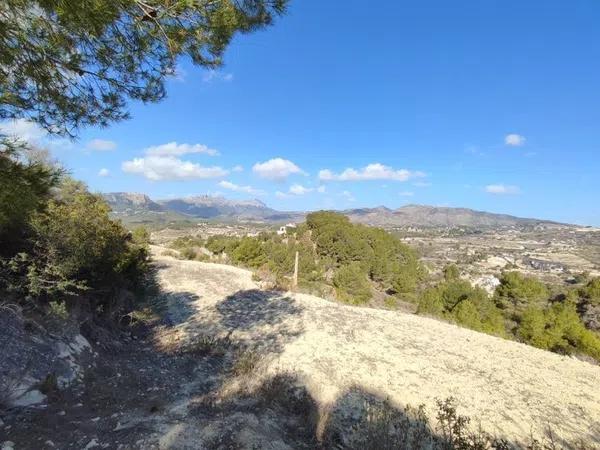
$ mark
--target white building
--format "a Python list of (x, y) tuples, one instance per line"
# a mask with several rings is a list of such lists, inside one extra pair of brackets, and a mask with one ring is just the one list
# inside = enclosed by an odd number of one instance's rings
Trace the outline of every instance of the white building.
[(288, 229), (295, 229), (297, 224), (289, 223), (285, 225), (280, 227), (277, 231), (277, 234), (280, 235), (286, 235), (288, 231)]

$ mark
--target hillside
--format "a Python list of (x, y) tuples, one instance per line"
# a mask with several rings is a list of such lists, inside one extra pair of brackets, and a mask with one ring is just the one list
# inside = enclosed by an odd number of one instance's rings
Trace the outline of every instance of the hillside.
[(366, 448), (352, 443), (358, 424), (366, 418), (365, 402), (379, 405), (385, 398), (400, 419), (405, 406), (423, 405), (428, 416), (436, 421), (436, 401), (454, 396), (459, 413), (473, 418), (472, 424), (521, 448), (533, 438), (543, 438), (550, 429), (558, 445), (572, 448), (567, 442), (583, 441), (588, 449), (595, 449), (600, 435), (600, 366), (411, 314), (349, 306), (302, 294), (261, 290), (247, 270), (215, 264), (179, 260), (163, 255), (163, 247), (152, 247), (161, 295), (155, 307), (161, 318), (156, 327), (146, 332), (142, 329), (121, 343), (100, 336), (82, 346), (92, 360), (81, 387), (49, 399), (47, 408), (30, 409), (25, 419), (17, 414), (2, 417), (17, 448), (41, 448), (38, 443), (52, 441), (43, 448), (65, 448), (73, 444), (78, 448), (234, 448), (297, 449)]
[[(143, 194), (119, 193), (103, 194), (115, 214), (126, 222), (159, 220), (164, 221), (167, 216), (170, 220), (209, 219), (229, 221), (255, 221), (276, 223), (291, 221), (299, 222), (304, 219), (306, 212), (276, 211), (259, 200), (234, 200), (207, 195), (154, 201)], [(440, 207), (423, 205), (406, 205), (397, 209), (391, 209), (384, 207), (352, 209), (341, 211), (354, 222), (377, 226), (384, 226), (434, 228), (458, 227), (477, 228), (511, 227), (534, 226), (539, 225), (547, 227), (560, 226), (557, 222), (484, 212), (465, 208)]]
[[(429, 413), (434, 411), (435, 400), (453, 396), (458, 398), (461, 413), (480, 419), (484, 429), (515, 441), (526, 441), (531, 435), (541, 437), (549, 426), (560, 438), (592, 440), (600, 430), (600, 367), (591, 364), (476, 332), (431, 319), (403, 313), (346, 306), (309, 295), (261, 291), (253, 280), (251, 272), (231, 267), (162, 257), (160, 248), (154, 248), (160, 267), (159, 279), (163, 290), (170, 293), (169, 315), (176, 324), (162, 336), (163, 344), (187, 345), (207, 335), (241, 341), (260, 354), (259, 368), (248, 381), (254, 387), (281, 372), (292, 372), (315, 401), (321, 412), (340, 404), (341, 398), (352, 388), (390, 398), (396, 404), (425, 405)], [(231, 393), (243, 387), (238, 380), (223, 384), (222, 391)], [(189, 434), (184, 440), (172, 442), (177, 448), (187, 441)]]

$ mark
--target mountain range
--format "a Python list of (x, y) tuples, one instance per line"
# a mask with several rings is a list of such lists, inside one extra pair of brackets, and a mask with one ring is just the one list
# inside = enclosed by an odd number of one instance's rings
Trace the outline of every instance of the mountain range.
[[(260, 200), (234, 200), (216, 196), (198, 196), (160, 200), (152, 200), (145, 194), (121, 192), (102, 194), (112, 209), (114, 215), (127, 223), (166, 223), (185, 220), (252, 221), (277, 223), (282, 222), (301, 222), (308, 212), (289, 212), (273, 210)], [(371, 208), (361, 208), (339, 211), (346, 215), (354, 222), (378, 226), (413, 227), (426, 228), (457, 227), (480, 228), (534, 226), (561, 226), (557, 222), (478, 211), (466, 208), (443, 207), (412, 204), (393, 209), (382, 206)]]

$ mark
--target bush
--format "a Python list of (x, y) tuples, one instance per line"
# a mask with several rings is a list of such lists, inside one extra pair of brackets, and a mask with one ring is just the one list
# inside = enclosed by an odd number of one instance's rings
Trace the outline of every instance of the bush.
[(169, 244), (169, 247), (174, 249), (181, 250), (190, 247), (201, 247), (204, 245), (204, 241), (201, 237), (187, 236), (177, 238)]
[(595, 278), (588, 282), (588, 283), (581, 291), (581, 295), (587, 300), (591, 303), (596, 305), (600, 305), (600, 278)]
[(266, 253), (261, 242), (257, 239), (249, 237), (243, 237), (239, 243), (233, 251), (231, 257), (234, 263), (238, 263), (251, 268), (257, 268), (267, 263), (267, 258)]
[(521, 317), (517, 333), (518, 337), (524, 342), (539, 348), (567, 354), (578, 352), (587, 354), (600, 361), (600, 337), (592, 331), (586, 329), (578, 316), (575, 305), (569, 302), (555, 304), (545, 309), (532, 306), (526, 309)]
[(214, 235), (209, 237), (205, 243), (205, 247), (214, 254), (231, 253), (239, 243), (237, 238), (233, 237), (225, 236)]
[(443, 315), (444, 310), (444, 306), (440, 292), (438, 288), (429, 288), (422, 293), (418, 304), (417, 310), (417, 314), (424, 315), (430, 315), (440, 317)]
[(372, 295), (371, 287), (369, 283), (366, 275), (359, 264), (354, 262), (337, 270), (334, 276), (333, 281), (339, 299), (346, 302), (356, 304), (362, 304), (371, 299)]
[(28, 236), (30, 219), (33, 214), (43, 211), (48, 200), (51, 196), (51, 189), (58, 184), (62, 175), (62, 170), (44, 162), (32, 154), (31, 150), (0, 136), (0, 257), (10, 257), (27, 247), (26, 241)]
[(517, 272), (504, 272), (500, 279), (500, 285), (496, 286), (495, 299), (498, 306), (513, 312), (519, 312), (531, 304), (539, 304), (546, 301), (549, 296), (549, 289), (540, 281), (530, 277), (526, 277)]
[(50, 304), (55, 305), (77, 301), (88, 306), (90, 311), (109, 312), (115, 309), (117, 299), (127, 297), (122, 295), (124, 290), (138, 292), (145, 288), (148, 269), (147, 233), (140, 231), (129, 233), (120, 224), (109, 217), (110, 209), (101, 197), (88, 192), (84, 185), (64, 177), (60, 186), (51, 197), (40, 201), (44, 204), (27, 218), (27, 240), (20, 243), (18, 253), (0, 260), (0, 290), (10, 294), (23, 303), (33, 306)]
[(196, 250), (192, 248), (188, 247), (184, 247), (180, 252), (180, 254), (181, 258), (189, 260), (193, 260), (196, 258), (197, 254)]
[(455, 264), (450, 264), (445, 267), (443, 271), (444, 279), (447, 281), (454, 281), (460, 279), (460, 272), (458, 268)]
[(495, 305), (484, 290), (472, 287), (467, 281), (458, 280), (441, 282), (435, 287), (427, 289), (421, 295), (416, 313), (437, 316), (455, 322), (460, 325), (474, 330), (496, 335), (505, 336), (504, 320), (501, 312)]

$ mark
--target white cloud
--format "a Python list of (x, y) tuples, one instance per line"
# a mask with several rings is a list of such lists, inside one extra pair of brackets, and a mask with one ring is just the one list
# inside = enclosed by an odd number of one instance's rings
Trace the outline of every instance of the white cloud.
[(526, 139), (524, 136), (517, 134), (509, 134), (505, 136), (505, 144), (509, 146), (521, 146), (525, 144)]
[(217, 178), (225, 176), (230, 172), (218, 166), (209, 167), (205, 167), (195, 163), (181, 160), (172, 156), (149, 156), (144, 158), (135, 158), (130, 161), (126, 161), (122, 163), (122, 169), (124, 172), (141, 175), (150, 180), (156, 181), (173, 180), (181, 180), (202, 179)]
[(0, 122), (0, 134), (4, 134), (10, 138), (14, 139), (39, 147), (43, 147), (55, 150), (68, 149), (73, 146), (72, 142), (67, 139), (51, 135), (48, 131), (43, 128), (36, 123), (25, 119), (18, 119), (8, 121)]
[(276, 196), (280, 198), (288, 198), (292, 196), (301, 196), (313, 192), (326, 193), (325, 186), (319, 186), (318, 188), (306, 187), (300, 184), (296, 183), (289, 187), (288, 192), (284, 192), (278, 191), (276, 192)]
[(485, 186), (485, 191), (492, 194), (503, 195), (509, 195), (518, 194), (521, 190), (516, 186), (500, 184), (492, 184)]
[(48, 135), (47, 131), (35, 123), (24, 119), (18, 119), (14, 120), (8, 121), (0, 123), (0, 132), (11, 138), (22, 140), (29, 143), (37, 143)]
[(414, 196), (414, 192), (408, 191), (404, 191), (399, 193), (400, 196), (409, 197), (410, 197)]
[(231, 170), (233, 171), (231, 172), (243, 172), (244, 169), (243, 166), (239, 165), (234, 166)]
[(237, 192), (242, 192), (254, 195), (264, 195), (263, 191), (256, 189), (250, 186), (241, 186), (231, 182), (223, 180), (217, 184), (222, 188)]
[(216, 81), (222, 81), (229, 82), (233, 81), (234, 77), (233, 73), (223, 73), (216, 70), (209, 70), (204, 73), (202, 77), (202, 81), (206, 83), (210, 83)]
[(406, 169), (394, 169), (379, 163), (372, 163), (360, 169), (347, 168), (342, 172), (337, 174), (327, 169), (321, 170), (318, 176), (321, 181), (355, 181), (378, 180), (406, 181), (413, 178), (424, 177), (425, 173), (418, 171), (410, 171)]
[(267, 179), (272, 181), (283, 182), (292, 174), (305, 174), (305, 172), (292, 162), (281, 158), (274, 158), (262, 163), (257, 163), (252, 167), (253, 172), (262, 178)]
[(111, 151), (116, 149), (117, 145), (114, 141), (99, 139), (93, 139), (87, 143), (86, 147), (88, 150), (101, 151)]
[(291, 194), (298, 195), (303, 195), (311, 192), (315, 189), (305, 187), (299, 184), (294, 184), (290, 187), (289, 191)]
[(103, 168), (98, 172), (98, 176), (102, 177), (106, 177), (110, 176), (110, 171), (108, 169), (104, 168)]
[(147, 155), (152, 156), (181, 156), (187, 154), (206, 154), (214, 157), (220, 153), (216, 150), (208, 147), (202, 144), (189, 144), (185, 143), (179, 144), (174, 141), (165, 144), (149, 147), (144, 150)]

